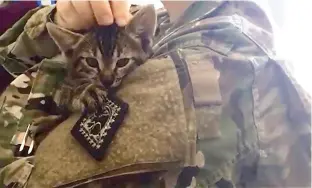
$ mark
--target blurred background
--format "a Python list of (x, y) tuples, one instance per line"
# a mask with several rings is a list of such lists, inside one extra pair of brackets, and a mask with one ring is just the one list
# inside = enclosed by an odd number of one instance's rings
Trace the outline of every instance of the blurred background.
[[(275, 42), (277, 55), (280, 57), (287, 58), (293, 62), (293, 69), (295, 77), (296, 77), (301, 85), (312, 95), (312, 85), (311, 81), (312, 75), (312, 63), (310, 55), (312, 49), (311, 44), (312, 46), (312, 1), (308, 0), (252, 0), (261, 6), (265, 10), (271, 21), (273, 25), (275, 36)], [(142, 5), (147, 4), (154, 3), (156, 8), (162, 8), (162, 3), (158, 0), (131, 0), (131, 3), (136, 4)]]

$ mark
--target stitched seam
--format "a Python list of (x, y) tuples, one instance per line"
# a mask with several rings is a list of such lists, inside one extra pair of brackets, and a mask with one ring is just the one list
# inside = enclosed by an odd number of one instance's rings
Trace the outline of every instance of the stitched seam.
[[(260, 44), (256, 39), (255, 41), (254, 37), (248, 34), (245, 29), (245, 25), (244, 27), (246, 20), (244, 18), (236, 14), (232, 16), (233, 24), (236, 28), (240, 30), (242, 34), (248, 38), (250, 40), (257, 46), (267, 55), (270, 57), (273, 57), (273, 51), (270, 50), (266, 45), (267, 44), (262, 43)], [(249, 22), (248, 23), (254, 27), (257, 27), (255, 26)], [(266, 32), (265, 30), (262, 31)]]
[(259, 91), (257, 87), (256, 86), (256, 80), (257, 72), (258, 72), (255, 66), (255, 59), (251, 58), (249, 60), (252, 66), (253, 71), (253, 75), (252, 92), (253, 101), (252, 105), (253, 107), (252, 116), (257, 136), (257, 145), (260, 150), (260, 140), (258, 128), (260, 123), (260, 114), (258, 110), (257, 111), (257, 107), (259, 103)]

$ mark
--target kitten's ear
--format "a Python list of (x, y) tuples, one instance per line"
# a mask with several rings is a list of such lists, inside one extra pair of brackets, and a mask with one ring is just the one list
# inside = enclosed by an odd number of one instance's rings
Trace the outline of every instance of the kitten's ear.
[(126, 27), (126, 30), (138, 36), (146, 35), (148, 38), (152, 38), (154, 36), (157, 24), (157, 16), (156, 11), (153, 5), (149, 5), (145, 6), (141, 9), (134, 15), (132, 19)]
[(49, 34), (61, 51), (66, 52), (70, 49), (72, 49), (73, 46), (79, 42), (80, 42), (83, 37), (83, 35), (69, 31), (69, 30), (62, 28), (55, 24), (51, 23), (47, 23), (46, 26), (47, 30)]

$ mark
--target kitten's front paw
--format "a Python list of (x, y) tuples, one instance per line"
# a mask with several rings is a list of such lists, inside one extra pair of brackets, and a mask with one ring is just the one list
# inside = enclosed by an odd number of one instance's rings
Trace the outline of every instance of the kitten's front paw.
[(77, 97), (74, 97), (72, 104), (73, 109), (77, 111), (82, 111), (85, 109), (90, 110), (88, 111), (93, 111), (100, 106), (101, 106), (104, 104), (107, 93), (104, 89), (93, 85), (89, 85), (91, 86), (86, 87), (81, 94), (77, 94)]

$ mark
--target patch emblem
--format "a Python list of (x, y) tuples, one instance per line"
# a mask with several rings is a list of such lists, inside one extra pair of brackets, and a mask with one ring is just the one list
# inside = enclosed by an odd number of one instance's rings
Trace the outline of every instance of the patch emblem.
[(128, 104), (114, 96), (108, 95), (105, 101), (103, 106), (95, 112), (91, 112), (85, 111), (75, 125), (71, 131), (72, 136), (84, 147), (93, 158), (99, 161), (103, 159), (106, 151), (114, 136), (119, 127), (123, 121), (128, 110)]

